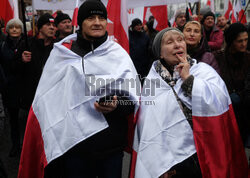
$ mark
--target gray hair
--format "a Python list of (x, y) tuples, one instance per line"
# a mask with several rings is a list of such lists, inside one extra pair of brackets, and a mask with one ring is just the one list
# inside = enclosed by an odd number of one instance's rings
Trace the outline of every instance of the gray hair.
[(169, 31), (173, 31), (178, 32), (184, 39), (184, 35), (183, 34), (179, 29), (170, 27), (168, 28), (166, 28), (162, 30), (158, 33), (157, 34), (153, 42), (152, 48), (153, 52), (154, 55), (156, 59), (159, 59), (161, 55), (161, 45), (164, 34)]
[(10, 20), (9, 20), (6, 26), (6, 32), (9, 33), (9, 30), (11, 26), (16, 25), (20, 26), (22, 30), (22, 34), (24, 31), (23, 24), (21, 20), (19, 19), (12, 19)]

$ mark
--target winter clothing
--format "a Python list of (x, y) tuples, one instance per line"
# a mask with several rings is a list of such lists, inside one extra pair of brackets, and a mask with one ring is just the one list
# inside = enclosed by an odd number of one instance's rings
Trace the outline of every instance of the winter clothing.
[(83, 21), (90, 16), (95, 15), (99, 15), (107, 19), (107, 12), (106, 8), (103, 3), (99, 0), (86, 0), (80, 7), (78, 13), (77, 22), (81, 29), (82, 23)]
[(208, 16), (212, 16), (214, 19), (215, 21), (215, 14), (213, 12), (209, 11), (210, 12), (206, 12), (203, 17), (201, 21), (201, 24), (203, 24), (205, 20)]
[(208, 42), (208, 44), (210, 48), (212, 51), (219, 50), (221, 49), (224, 39), (223, 33), (215, 24), (210, 31), (205, 30), (206, 38)]
[(189, 47), (189, 45), (187, 45), (187, 52), (190, 56), (192, 58), (196, 59), (198, 63), (199, 62), (204, 62), (208, 64), (214, 68), (219, 74), (220, 72), (219, 67), (217, 61), (214, 56), (209, 47), (207, 42), (205, 38), (202, 38), (200, 43), (199, 43), (197, 47), (193, 48)]
[(129, 30), (129, 42), (130, 52), (130, 56), (133, 62), (138, 73), (139, 75), (140, 73), (141, 77), (145, 77), (147, 74), (149, 70), (150, 66), (149, 52), (148, 52), (150, 40), (148, 36), (147, 36), (145, 32), (141, 32)]
[(62, 13), (58, 13), (55, 19), (55, 24), (57, 27), (59, 23), (64, 20), (69, 19), (71, 22), (71, 19), (68, 14)]
[(54, 17), (48, 13), (46, 13), (41, 16), (40, 17), (37, 22), (37, 24), (38, 32), (42, 27), (43, 25), (50, 22), (54, 22)]

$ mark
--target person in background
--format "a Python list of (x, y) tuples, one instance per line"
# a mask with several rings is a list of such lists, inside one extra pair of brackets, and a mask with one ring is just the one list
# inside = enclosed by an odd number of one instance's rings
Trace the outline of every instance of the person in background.
[(243, 99), (244, 101), (244, 91), (246, 78), (248, 73), (250, 69), (250, 53), (247, 49), (248, 37), (247, 28), (243, 24), (239, 23), (232, 23), (224, 33), (226, 45), (225, 49), (218, 51), (214, 53), (219, 65), (222, 79), (224, 80), (231, 98), (233, 107), (237, 121), (240, 131), (243, 143), (245, 143), (249, 129), (247, 126), (248, 121), (244, 117), (244, 115), (249, 108), (245, 109)]
[(178, 9), (175, 14), (175, 18), (176, 28), (177, 28), (181, 31), (183, 31), (184, 26), (186, 22), (186, 10), (184, 9)]
[(217, 17), (217, 24), (216, 24), (220, 29), (221, 30), (224, 32), (229, 26), (229, 24), (227, 24), (227, 19), (224, 17), (226, 16), (220, 15)]
[(150, 40), (148, 36), (143, 30), (143, 28), (142, 23), (140, 19), (136, 18), (137, 19), (133, 19), (132, 23), (129, 30), (129, 40), (130, 56), (133, 62), (138, 73), (141, 77), (141, 79), (145, 77), (147, 74), (149, 70), (150, 64), (149, 52), (149, 48)]
[(183, 32), (187, 46), (187, 52), (190, 56), (191, 57), (197, 60), (197, 62), (204, 62), (210, 65), (211, 66), (219, 73), (219, 67), (217, 62), (213, 54), (212, 54), (210, 49), (206, 40), (207, 39), (203, 37), (203, 29), (201, 25), (198, 21), (190, 21), (186, 23), (184, 27)]
[(200, 10), (199, 15), (197, 11), (198, 17), (198, 21), (201, 23), (202, 20), (204, 15), (208, 12), (212, 10), (211, 9), (209, 6), (204, 6), (206, 7), (200, 8)]
[(6, 36), (3, 31), (4, 27), (4, 20), (2, 19), (0, 19), (0, 42), (4, 40), (5, 40)]
[(53, 48), (55, 32), (54, 18), (50, 14), (46, 13), (39, 18), (37, 24), (38, 31), (38, 35), (28, 40), (28, 46), (26, 46), (26, 42), (23, 41), (18, 52), (18, 55), (21, 60), (20, 61), (19, 70), (21, 74), (21, 81), (22, 85), (21, 88), (21, 107), (28, 111), (30, 107), (34, 97), (35, 93), (43, 68), (52, 49)]
[(61, 40), (67, 36), (71, 34), (72, 34), (72, 21), (68, 14), (62, 13), (63, 12), (59, 13), (61, 12), (57, 13), (57, 15), (55, 19), (55, 26), (57, 27), (56, 36), (55, 34), (56, 38), (55, 42), (56, 41), (57, 42)]
[(224, 40), (223, 33), (215, 24), (215, 16), (213, 12), (209, 11), (204, 15), (202, 20), (201, 23), (203, 25), (205, 33), (205, 36), (208, 42), (208, 44), (211, 50), (213, 51), (220, 50), (222, 47)]
[(20, 149), (21, 145), (20, 144), (20, 139), (19, 112), (19, 102), (20, 98), (19, 91), (20, 83), (20, 78), (15, 68), (16, 58), (16, 54), (21, 42), (23, 30), (23, 23), (18, 19), (12, 19), (7, 22), (6, 28), (7, 36), (5, 40), (0, 43), (0, 63), (2, 67), (5, 81), (4, 82), (2, 94), (3, 104), (7, 111), (10, 120), (11, 140), (12, 146), (10, 151), (9, 156), (12, 157), (18, 156), (21, 150)]
[(148, 21), (144, 26), (144, 30), (149, 37), (150, 40), (148, 48), (149, 52), (150, 63), (150, 67), (152, 64), (154, 59), (153, 55), (152, 48), (153, 41), (155, 37), (158, 32), (153, 26), (154, 22), (155, 21)]

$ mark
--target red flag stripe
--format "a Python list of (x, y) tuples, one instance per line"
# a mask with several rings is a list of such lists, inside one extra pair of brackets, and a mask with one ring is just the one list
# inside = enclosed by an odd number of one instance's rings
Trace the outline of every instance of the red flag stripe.
[(43, 178), (44, 176), (44, 168), (45, 168), (47, 164), (47, 160), (45, 155), (43, 137), (42, 139), (41, 129), (38, 121), (34, 113), (33, 108), (31, 108), (29, 114), (27, 122), (25, 134), (24, 138), (22, 152), (19, 167), (18, 178)]

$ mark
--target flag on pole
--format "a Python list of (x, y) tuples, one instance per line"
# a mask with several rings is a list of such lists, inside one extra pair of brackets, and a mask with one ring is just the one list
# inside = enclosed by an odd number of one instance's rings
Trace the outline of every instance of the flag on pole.
[(207, 0), (207, 1), (206, 5), (210, 7), (211, 11), (214, 12), (214, 0)]
[(6, 25), (9, 20), (13, 18), (18, 18), (18, 13), (17, 0), (1, 0), (0, 13), (0, 18), (2, 18), (4, 20), (5, 24)]
[(225, 11), (225, 15), (224, 15), (227, 20), (229, 20), (230, 16), (230, 14), (233, 10), (233, 6), (232, 5), (231, 0), (226, 0), (225, 3), (226, 5), (226, 1), (228, 1), (227, 5), (228, 4), (227, 10)]
[(78, 11), (79, 7), (78, 9), (79, 4), (79, 0), (76, 0), (76, 3), (75, 8), (73, 13), (72, 22), (73, 30), (73, 32), (74, 34), (78, 25), (77, 22)]
[(155, 20), (154, 21), (154, 28), (159, 31), (160, 31), (165, 28), (168, 27), (168, 20), (167, 9), (167, 5), (161, 5), (163, 6), (158, 6), (144, 7), (144, 12), (143, 23), (146, 23), (148, 20), (150, 16), (154, 16)]
[(234, 3), (233, 9), (234, 13), (234, 17), (236, 18), (236, 22), (239, 22), (244, 24), (247, 23), (246, 19), (246, 15), (244, 14), (244, 10), (242, 9), (240, 0), (235, 0)]
[(127, 11), (126, 0), (109, 0), (107, 5), (108, 19), (112, 25), (111, 27), (113, 27), (114, 40), (117, 41), (129, 54), (129, 49), (128, 30), (127, 15)]

